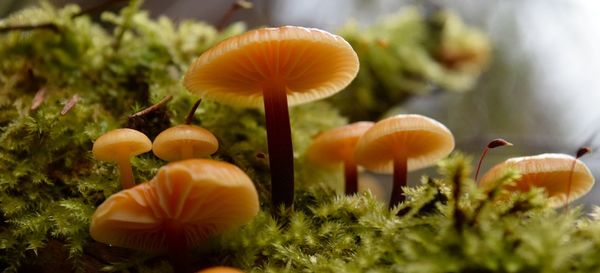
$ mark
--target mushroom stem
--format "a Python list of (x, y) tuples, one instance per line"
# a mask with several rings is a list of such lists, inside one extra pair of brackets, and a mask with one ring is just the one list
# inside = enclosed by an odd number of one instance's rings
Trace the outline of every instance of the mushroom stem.
[(489, 151), (489, 148), (486, 146), (483, 151), (478, 162), (476, 173), (474, 178), (476, 183), (478, 183), (478, 176), (480, 172), (480, 170), (483, 160)]
[(390, 203), (388, 207), (392, 208), (405, 200), (402, 187), (407, 186), (407, 157), (403, 154), (399, 154), (395, 156), (393, 164), (394, 168), (393, 173), (393, 185)]
[(278, 81), (263, 84), (263, 91), (267, 136), (269, 160), (271, 176), (271, 197), (275, 212), (282, 203), (287, 207), (291, 207), (293, 203), (294, 193), (294, 176), (293, 153), (290, 122), (289, 116), (286, 89), (285, 85)]
[(169, 221), (164, 224), (167, 244), (168, 246), (168, 258), (173, 268), (175, 273), (187, 273), (192, 272), (190, 264), (190, 257), (188, 251), (184, 232), (180, 224), (173, 220)]
[(358, 191), (358, 186), (357, 177), (358, 175), (356, 162), (352, 160), (345, 160), (344, 163), (345, 186), (345, 192), (347, 195), (351, 195), (357, 193)]
[(123, 189), (128, 189), (134, 187), (135, 185), (132, 168), (129, 157), (122, 160), (116, 161), (119, 169), (120, 177), (120, 181)]

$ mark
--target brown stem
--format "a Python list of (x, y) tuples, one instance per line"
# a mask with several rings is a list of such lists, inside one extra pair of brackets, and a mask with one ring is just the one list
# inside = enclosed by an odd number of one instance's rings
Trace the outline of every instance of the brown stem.
[(0, 33), (2, 33), (14, 31), (26, 31), (40, 29), (46, 29), (57, 32), (59, 31), (59, 29), (57, 25), (53, 23), (42, 23), (44, 24), (32, 25), (17, 25), (0, 27)]
[(157, 103), (146, 108), (138, 112), (133, 114), (128, 117), (130, 119), (146, 115), (159, 109), (165, 105), (167, 103), (173, 98), (171, 95), (169, 95), (167, 96)]
[(282, 204), (288, 207), (292, 207), (294, 196), (294, 176), (293, 153), (290, 122), (288, 108), (286, 88), (281, 82), (266, 83), (263, 87), (263, 93), (265, 113), (267, 136), (269, 160), (271, 176), (271, 195), (274, 211), (277, 211)]
[(357, 170), (357, 166), (355, 162), (351, 160), (344, 161), (345, 191), (346, 195), (352, 195), (358, 192), (358, 183), (357, 178), (358, 174)]
[(405, 155), (399, 154), (394, 158), (393, 167), (394, 165), (393, 178), (393, 185), (391, 198), (389, 208), (393, 208), (405, 200), (405, 196), (403, 195), (403, 191), (402, 187), (407, 186), (407, 159)]
[(478, 176), (480, 172), (480, 170), (483, 160), (489, 151), (489, 148), (487, 147), (485, 147), (481, 155), (478, 163), (476, 172), (475, 177), (475, 181), (478, 185)]
[(493, 149), (497, 147), (506, 146), (512, 146), (513, 144), (503, 139), (499, 138), (495, 139), (488, 143), (483, 152), (479, 160), (477, 170), (475, 176), (475, 181), (477, 185), (478, 183), (478, 177), (483, 160), (491, 148), (492, 149)]
[(122, 189), (128, 189), (134, 187), (135, 185), (132, 168), (129, 157), (124, 159), (125, 160), (121, 160), (117, 161), (118, 166), (120, 175), (120, 180), (122, 187)]
[(167, 249), (168, 253), (167, 253), (169, 261), (173, 268), (175, 273), (188, 273), (193, 272), (190, 262), (191, 258), (188, 250), (184, 231), (180, 223), (174, 220), (169, 220), (164, 223), (164, 228), (166, 237)]
[(198, 107), (202, 101), (202, 99), (198, 99), (194, 104), (191, 109), (186, 118), (185, 123), (186, 125), (190, 125), (191, 124), (194, 117), (196, 111)]

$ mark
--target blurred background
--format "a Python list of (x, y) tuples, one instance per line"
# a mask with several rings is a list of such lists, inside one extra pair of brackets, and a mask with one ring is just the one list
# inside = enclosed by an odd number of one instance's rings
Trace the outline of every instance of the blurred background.
[[(448, 126), (455, 133), (457, 148), (473, 155), (475, 160), (490, 139), (501, 137), (511, 141), (516, 146), (494, 150), (484, 162), (483, 171), (508, 157), (530, 155), (552, 152), (573, 154), (581, 146), (589, 146), (595, 150), (600, 148), (600, 55), (600, 2), (585, 0), (533, 0), (513, 1), (491, 0), (404, 1), (392, 0), (305, 0), (301, 1), (283, 0), (254, 0), (252, 9), (241, 9), (232, 14), (228, 21), (245, 21), (249, 27), (265, 25), (298, 25), (316, 27), (335, 32), (352, 18), (361, 26), (373, 24), (377, 19), (409, 5), (419, 5), (424, 12), (437, 8), (447, 8), (457, 13), (466, 24), (480, 29), (489, 36), (493, 48), (490, 66), (472, 90), (465, 93), (433, 91), (423, 96), (412, 97), (404, 103), (401, 111), (422, 114), (435, 118)], [(235, 1), (227, 0), (145, 0), (143, 6), (155, 16), (164, 15), (176, 20), (193, 18), (219, 25)], [(117, 10), (126, 5), (127, 1), (65, 0), (52, 0), (53, 5), (62, 6), (68, 3), (78, 3), (83, 9), (107, 2), (106, 9)], [(0, 17), (38, 1), (0, 0)], [(600, 152), (594, 152), (582, 158), (598, 179), (600, 175)], [(600, 204), (600, 186), (596, 186), (592, 192), (581, 199), (577, 203)], [(421, 172), (411, 174), (411, 181), (416, 181)]]

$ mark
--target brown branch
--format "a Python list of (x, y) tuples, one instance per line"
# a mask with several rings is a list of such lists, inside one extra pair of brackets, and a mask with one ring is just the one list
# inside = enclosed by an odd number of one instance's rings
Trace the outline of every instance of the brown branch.
[(128, 117), (130, 119), (146, 115), (157, 110), (165, 105), (173, 98), (171, 95), (169, 95), (167, 96), (157, 103), (138, 112), (133, 114)]
[(43, 23), (45, 24), (29, 25), (16, 25), (0, 27), (0, 33), (4, 33), (14, 31), (27, 31), (32, 30), (45, 29), (57, 32), (59, 31), (59, 29), (57, 25), (53, 23)]
[(191, 124), (194, 117), (194, 115), (196, 111), (202, 100), (200, 99), (198, 99), (194, 104), (192, 107), (192, 108), (188, 114), (186, 119), (185, 122), (186, 125), (190, 125)]

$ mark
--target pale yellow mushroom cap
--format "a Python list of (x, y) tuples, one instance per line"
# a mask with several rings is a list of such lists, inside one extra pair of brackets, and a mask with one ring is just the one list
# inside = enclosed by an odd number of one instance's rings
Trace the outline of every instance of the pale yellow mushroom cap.
[(309, 160), (317, 164), (325, 166), (333, 166), (345, 161), (350, 161), (354, 162), (355, 150), (356, 144), (358, 140), (367, 130), (373, 126), (374, 122), (357, 122), (329, 130), (318, 135), (313, 141), (307, 152), (307, 156)]
[(206, 157), (216, 152), (219, 146), (218, 141), (214, 135), (209, 131), (201, 127), (192, 125), (179, 125), (167, 129), (160, 133), (155, 139), (152, 146), (153, 153), (158, 157), (167, 161), (174, 161), (186, 159)]
[(94, 142), (92, 151), (94, 158), (104, 161), (117, 161), (125, 159), (150, 151), (152, 148), (152, 143), (147, 136), (140, 132), (139, 131), (127, 128), (120, 128), (108, 132), (101, 136)]
[(285, 26), (276, 28), (264, 28), (253, 30), (225, 40), (202, 54), (191, 66), (185, 76), (184, 85), (189, 91), (202, 97), (233, 105), (253, 107), (261, 107), (263, 103), (262, 85), (267, 84), (274, 80), (284, 83), (287, 89), (288, 104), (292, 105), (312, 101), (332, 95), (347, 86), (357, 74), (359, 67), (358, 57), (352, 48), (342, 37), (317, 29), (292, 26)]
[(98, 207), (93, 215), (90, 228), (90, 235), (97, 241), (117, 246), (149, 251), (167, 251), (167, 230), (164, 223), (178, 223), (184, 230), (186, 245), (190, 248), (198, 245), (211, 236), (247, 223), (255, 217), (259, 209), (258, 195), (250, 178), (240, 168), (228, 163), (205, 159), (192, 159), (171, 163), (159, 169), (158, 174), (150, 181), (112, 195)]
[(370, 170), (387, 173), (393, 172), (393, 160), (397, 153), (402, 153), (407, 159), (407, 167), (409, 171), (426, 167), (432, 165), (438, 160), (448, 155), (454, 148), (454, 139), (452, 133), (442, 124), (435, 120), (421, 115), (411, 114), (407, 115), (398, 115), (379, 121), (368, 130), (358, 141), (356, 151), (356, 159), (358, 164)]
[(533, 186), (543, 188), (547, 193), (550, 198), (550, 204), (554, 207), (559, 207), (564, 205), (567, 197), (568, 183), (573, 160), (576, 160), (575, 167), (573, 172), (570, 197), (570, 202), (584, 195), (591, 190), (595, 180), (590, 171), (584, 163), (577, 159), (569, 155), (563, 154), (539, 154), (541, 155), (511, 158), (492, 167), (482, 178), (480, 184), (483, 187), (493, 187), (501, 177), (505, 174), (508, 169), (513, 169), (519, 172), (521, 176), (515, 183), (515, 185), (507, 185), (506, 189), (510, 191), (529, 191)]
[(202, 270), (197, 272), (198, 273), (242, 273), (244, 272), (240, 270), (235, 268), (220, 266), (216, 267), (214, 267)]

